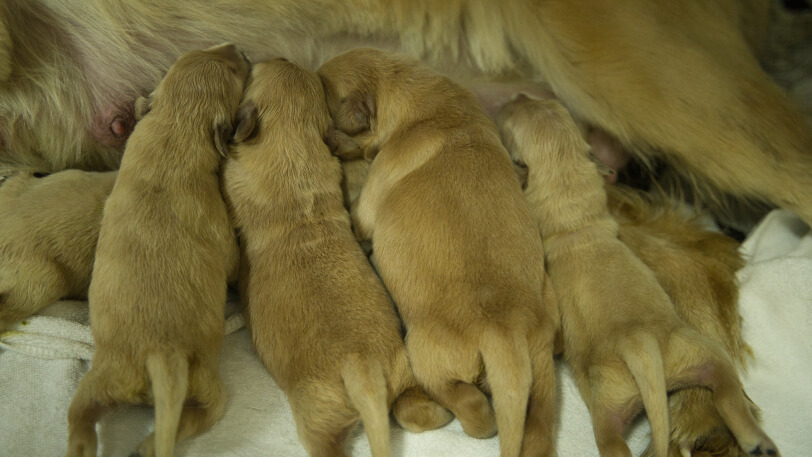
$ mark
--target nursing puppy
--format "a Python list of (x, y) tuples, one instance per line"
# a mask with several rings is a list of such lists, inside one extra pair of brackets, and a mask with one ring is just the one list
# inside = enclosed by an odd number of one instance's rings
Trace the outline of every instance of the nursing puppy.
[(42, 177), (38, 174), (23, 172), (0, 179), (0, 275), (0, 331), (13, 323), (38, 311), (57, 300), (64, 298), (84, 299), (87, 294), (104, 203), (112, 188), (117, 172), (98, 173), (69, 170)]
[[(360, 155), (372, 160), (369, 175), (351, 214), (358, 239), (371, 239), (379, 273), (397, 305), (406, 328), (406, 345), (415, 375), (431, 396), (457, 416), (467, 434), (484, 438), (499, 430), (502, 456), (553, 455), (554, 379), (552, 356), (558, 316), (551, 289), (545, 281), (542, 248), (538, 230), (524, 198), (507, 152), (503, 149), (495, 127), (471, 93), (411, 59), (371, 49), (359, 49), (345, 53), (324, 64), (319, 71), (325, 86), (329, 108), (338, 128), (352, 135), (360, 145), (359, 152), (335, 151), (347, 159)], [(476, 384), (484, 378), (493, 395), (493, 409)]]
[[(750, 355), (750, 347), (743, 341), (738, 308), (738, 282), (735, 274), (745, 264), (738, 250), (739, 244), (728, 237), (704, 228), (698, 220), (676, 210), (672, 202), (662, 202), (621, 186), (608, 186), (607, 193), (609, 210), (618, 223), (618, 238), (624, 243), (650, 268), (670, 299), (679, 317), (694, 329), (722, 346), (738, 366), (744, 366), (746, 356)], [(671, 424), (670, 456), (677, 457), (690, 454), (696, 456), (742, 456), (747, 455), (738, 445), (714, 406), (712, 392), (702, 387), (680, 389), (668, 395)]]
[[(618, 236), (654, 273), (658, 281), (670, 298), (679, 317), (700, 333), (721, 344), (736, 363), (743, 365), (750, 350), (741, 335), (740, 316), (738, 312), (738, 286), (736, 273), (744, 264), (735, 241), (717, 232), (708, 231), (698, 220), (673, 207), (673, 202), (644, 198), (641, 192), (619, 185), (606, 187), (610, 213), (618, 222)], [(681, 389), (668, 395), (672, 431), (670, 451), (672, 457), (682, 457), (684, 452), (692, 452), (694, 456), (745, 456), (714, 407), (712, 392), (702, 387)], [(349, 208), (357, 198), (367, 177), (368, 163), (361, 159), (343, 162), (345, 203)], [(516, 166), (521, 182), (526, 186), (527, 168)]]
[(89, 291), (90, 319), (96, 348), (90, 371), (82, 378), (69, 410), (68, 457), (96, 456), (95, 424), (105, 409), (121, 403), (154, 403), (156, 407), (155, 433), (139, 446), (140, 456), (171, 456), (176, 441), (205, 430), (221, 417), (225, 400), (218, 362), (224, 331), (224, 315), (227, 276), (237, 263), (238, 247), (219, 188), (218, 172), (249, 69), (248, 60), (232, 45), (224, 45), (181, 56), (152, 94), (147, 114), (139, 123), (128, 144), (116, 183), (104, 209), (93, 275)]
[(653, 455), (667, 457), (669, 445), (669, 422), (666, 392), (688, 386), (702, 386), (711, 390), (716, 408), (741, 447), (751, 455), (778, 455), (777, 448), (761, 429), (752, 415), (734, 366), (722, 346), (692, 329), (678, 317), (671, 302), (654, 275), (618, 238), (617, 224), (608, 212), (602, 178), (569, 113), (556, 101), (537, 101), (521, 96), (504, 107), (499, 117), (503, 138), (516, 161), (528, 166), (526, 195), (535, 212), (544, 241), (545, 257), (550, 277), (559, 295), (564, 339), (564, 354), (572, 368), (576, 383), (590, 411), (597, 444), (602, 456), (629, 456), (630, 452), (623, 439), (623, 431), (630, 420), (639, 412), (641, 400), (652, 426)]
[(411, 373), (396, 310), (352, 233), (349, 216), (342, 203), (340, 164), (324, 143), (353, 142), (335, 131), (325, 104), (323, 88), (316, 74), (281, 59), (255, 65), (241, 108), (232, 155), (223, 171), (224, 192), (241, 239), (242, 261), (239, 285), (246, 318), (258, 355), (288, 397), (296, 421), (299, 437), (311, 456), (342, 456), (346, 434), (362, 419), (374, 457), (389, 456), (389, 408), (398, 396), (407, 391), (395, 415), (411, 430), (435, 428), (451, 420), (450, 414), (421, 394)]

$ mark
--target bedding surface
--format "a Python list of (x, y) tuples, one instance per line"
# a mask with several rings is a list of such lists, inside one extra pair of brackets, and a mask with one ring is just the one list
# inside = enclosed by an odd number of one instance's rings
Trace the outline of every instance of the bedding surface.
[[(740, 305), (744, 336), (755, 352), (742, 379), (748, 394), (761, 408), (764, 426), (785, 456), (809, 455), (812, 441), (812, 345), (812, 235), (805, 224), (789, 212), (780, 210), (770, 213), (751, 233), (741, 248), (748, 263), (738, 274), (741, 284)], [(67, 438), (67, 410), (80, 377), (87, 371), (93, 346), (87, 321), (87, 303), (63, 300), (0, 335), (0, 456), (63, 456)], [(220, 368), (230, 396), (223, 419), (207, 432), (179, 444), (175, 455), (200, 457), (261, 455), (303, 457), (307, 455), (297, 438), (295, 427), (286, 399), (255, 355), (234, 296), (227, 307), (227, 331)], [(499, 455), (498, 438), (480, 440), (467, 437), (456, 420), (441, 429), (414, 435), (393, 425), (392, 440), (393, 456), (479, 457)], [(597, 456), (588, 413), (564, 364), (558, 361), (559, 423), (557, 433), (557, 449), (560, 456)], [(106, 457), (128, 456), (152, 429), (152, 408), (128, 406), (112, 410), (99, 422), (99, 455)], [(638, 419), (631, 427), (627, 439), (634, 455), (639, 455), (648, 443), (649, 428), (645, 419)], [(358, 457), (371, 456), (366, 438), (359, 426), (349, 437), (347, 454)]]

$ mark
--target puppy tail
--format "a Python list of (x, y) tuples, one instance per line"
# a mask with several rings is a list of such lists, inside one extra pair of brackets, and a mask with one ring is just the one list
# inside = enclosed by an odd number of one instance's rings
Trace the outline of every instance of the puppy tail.
[(155, 424), (154, 429), (155, 453), (156, 457), (169, 457), (173, 455), (178, 427), (187, 392), (188, 382), (188, 360), (176, 352), (164, 353), (155, 352), (146, 357), (146, 370), (152, 386), (155, 408)]
[(388, 457), (390, 453), (390, 429), (388, 395), (387, 383), (382, 366), (377, 361), (365, 359), (358, 353), (353, 353), (348, 356), (340, 371), (350, 402), (360, 414), (370, 445), (372, 457)]
[(652, 442), (652, 448), (656, 457), (668, 457), (670, 429), (665, 374), (661, 351), (657, 341), (652, 335), (643, 335), (638, 338), (634, 338), (630, 346), (625, 348), (622, 352), (624, 361), (631, 373), (640, 391), (643, 404), (651, 426)]
[(526, 340), (519, 340), (508, 332), (491, 326), (483, 332), (480, 344), (480, 349), (492, 394), (494, 409), (500, 441), (500, 457), (519, 456), (521, 452), (526, 418), (532, 380), (532, 369)]

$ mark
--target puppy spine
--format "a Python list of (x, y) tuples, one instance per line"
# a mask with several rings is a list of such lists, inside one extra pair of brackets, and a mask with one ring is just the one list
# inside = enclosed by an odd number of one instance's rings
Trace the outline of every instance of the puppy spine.
[(390, 453), (390, 430), (387, 382), (381, 365), (377, 361), (363, 360), (359, 354), (350, 354), (342, 367), (341, 374), (347, 393), (351, 403), (359, 413), (370, 444), (371, 452), (373, 457), (388, 457)]
[(154, 430), (155, 452), (156, 457), (169, 457), (173, 455), (180, 418), (187, 393), (188, 381), (188, 359), (176, 353), (156, 353), (149, 354), (146, 359), (146, 370), (152, 386), (155, 408), (155, 423)]
[(622, 356), (636, 383), (640, 392), (643, 404), (651, 426), (652, 446), (655, 457), (668, 457), (670, 428), (667, 401), (667, 391), (665, 378), (664, 365), (659, 345), (656, 339), (650, 335), (641, 335), (637, 338), (633, 338), (622, 352)]
[(519, 456), (521, 452), (526, 417), (532, 379), (531, 363), (526, 342), (513, 341), (509, 332), (503, 332), (493, 327), (483, 331), (480, 349), (492, 394), (493, 402), (500, 442), (501, 457)]

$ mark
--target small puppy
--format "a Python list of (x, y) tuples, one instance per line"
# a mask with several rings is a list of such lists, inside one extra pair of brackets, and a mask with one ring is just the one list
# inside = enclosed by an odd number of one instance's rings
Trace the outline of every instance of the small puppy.
[(238, 117), (233, 151), (223, 171), (223, 189), (234, 221), (239, 230), (242, 253), (239, 285), (246, 318), (258, 355), (283, 390), (287, 393), (301, 440), (311, 456), (343, 456), (344, 438), (361, 416), (374, 457), (389, 456), (389, 407), (401, 393), (407, 392), (395, 407), (396, 416), (411, 431), (439, 427), (452, 419), (450, 413), (431, 401), (417, 387), (407, 359), (399, 318), (389, 296), (353, 236), (349, 215), (342, 202), (340, 165), (325, 143), (353, 142), (333, 129), (320, 82), (316, 74), (281, 59), (255, 65)]
[[(608, 208), (618, 223), (618, 237), (650, 268), (670, 299), (679, 317), (698, 332), (721, 345), (737, 365), (744, 365), (746, 355), (751, 353), (749, 346), (743, 341), (738, 308), (738, 287), (736, 272), (745, 265), (738, 250), (739, 244), (727, 236), (703, 228), (699, 221), (677, 210), (671, 202), (661, 202), (656, 198), (622, 186), (607, 186)], [(669, 396), (669, 408), (671, 423), (671, 437), (670, 456), (677, 457), (688, 455), (727, 456), (742, 456), (746, 454), (738, 445), (714, 406), (712, 392), (702, 387), (693, 387), (672, 392)], [(755, 415), (758, 409), (751, 403)]]
[(229, 44), (181, 55), (142, 108), (148, 110), (128, 142), (118, 177), (104, 209), (92, 281), (89, 289), (90, 319), (96, 347), (90, 371), (82, 378), (69, 410), (68, 457), (96, 456), (95, 424), (103, 410), (120, 403), (154, 403), (156, 408), (155, 433), (139, 446), (140, 456), (171, 456), (176, 441), (205, 430), (221, 417), (225, 400), (218, 362), (224, 331), (224, 313), (227, 275), (237, 266), (238, 247), (219, 188), (218, 172), (250, 66), (243, 54)]
[(639, 412), (641, 399), (651, 423), (653, 454), (662, 457), (668, 454), (669, 419), (667, 405), (667, 391), (690, 386), (702, 386), (711, 390), (716, 408), (742, 448), (752, 455), (778, 455), (777, 448), (758, 425), (751, 412), (733, 363), (722, 346), (692, 329), (678, 317), (671, 302), (654, 275), (618, 238), (618, 225), (608, 212), (602, 177), (595, 162), (588, 157), (588, 148), (568, 112), (556, 100), (536, 101), (521, 96), (504, 107), (498, 117), (504, 140), (514, 159), (528, 166), (527, 198), (534, 210), (541, 230), (549, 275), (559, 295), (566, 358), (570, 364), (582, 397), (590, 409), (596, 441), (602, 456), (630, 456), (622, 434), (629, 421)]
[[(362, 155), (372, 161), (367, 180), (351, 212), (358, 239), (371, 239), (379, 273), (398, 307), (406, 328), (406, 344), (414, 373), (432, 397), (455, 414), (468, 435), (483, 437), (492, 435), (498, 427), (502, 456), (553, 455), (554, 390), (553, 345), (559, 323), (557, 308), (543, 268), (543, 252), (539, 232), (495, 127), (472, 94), (409, 58), (370, 49), (355, 49), (326, 62), (319, 71), (337, 129), (352, 134), (361, 147), (355, 151), (337, 149), (336, 154), (348, 160)], [(492, 390), (494, 407), (476, 385), (482, 380)]]
[(113, 186), (117, 172), (99, 173), (70, 170), (41, 177), (37, 174), (24, 172), (0, 179), (0, 268), (0, 331), (15, 322), (37, 312), (57, 300), (64, 298), (84, 299), (87, 294), (104, 203)]

